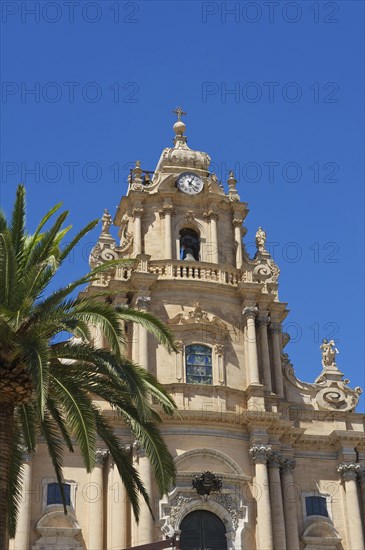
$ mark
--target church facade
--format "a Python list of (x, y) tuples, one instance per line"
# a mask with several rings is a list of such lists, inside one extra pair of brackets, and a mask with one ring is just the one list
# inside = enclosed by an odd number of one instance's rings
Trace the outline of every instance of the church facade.
[[(147, 458), (118, 419), (103, 403), (99, 403), (130, 451), (153, 503), (154, 520), (144, 504), (138, 526), (135, 522), (119, 475), (106, 449), (99, 449), (96, 469), (87, 474), (77, 453), (65, 457), (64, 471), (70, 513), (64, 517), (51, 463), (41, 442), (36, 457), (24, 456), (24, 492), (17, 536), (11, 544), (11, 550), (122, 550), (172, 539), (181, 550), (364, 550), (365, 506), (365, 452), (364, 415), (354, 412), (362, 389), (351, 389), (336, 363), (335, 343), (324, 341), (318, 353), (318, 377), (312, 384), (298, 380), (285, 348), (289, 338), (281, 326), (289, 311), (278, 295), (279, 269), (265, 247), (266, 232), (259, 227), (256, 234), (256, 255), (250, 259), (244, 245), (247, 204), (240, 200), (233, 171), (228, 178), (227, 190), (209, 170), (210, 157), (206, 153), (188, 148), (181, 108), (177, 110), (173, 148), (164, 148), (154, 173), (145, 173), (139, 161), (131, 172), (127, 194), (121, 200), (113, 223), (120, 229), (118, 243), (110, 234), (111, 215), (104, 213), (102, 232), (89, 258), (92, 267), (113, 258), (132, 258), (134, 262), (103, 275), (86, 290), (90, 293), (104, 289), (116, 291), (115, 304), (132, 305), (156, 315), (170, 327), (177, 340), (178, 352), (170, 354), (140, 327), (127, 326), (128, 356), (158, 377), (175, 399), (179, 415), (165, 420), (161, 430), (177, 465), (177, 484), (162, 499), (156, 492)], [(93, 334), (99, 346), (106, 345), (101, 334)]]

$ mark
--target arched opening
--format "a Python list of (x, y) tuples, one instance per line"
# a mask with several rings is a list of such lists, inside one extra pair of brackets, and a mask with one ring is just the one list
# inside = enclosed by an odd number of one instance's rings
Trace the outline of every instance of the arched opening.
[(180, 260), (184, 260), (199, 261), (200, 255), (200, 238), (197, 232), (192, 229), (188, 228), (184, 228), (180, 230)]
[(181, 550), (227, 550), (226, 530), (223, 522), (218, 516), (207, 510), (197, 510), (188, 514), (181, 523), (180, 528), (181, 532), (180, 539), (180, 546)]

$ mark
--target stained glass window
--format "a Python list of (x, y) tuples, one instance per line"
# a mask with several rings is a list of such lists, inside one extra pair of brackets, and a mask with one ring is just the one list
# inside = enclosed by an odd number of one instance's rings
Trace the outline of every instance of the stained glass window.
[(197, 344), (186, 346), (185, 350), (186, 366), (186, 382), (194, 384), (203, 384), (208, 385), (212, 384), (212, 351), (210, 347)]
[(321, 516), (328, 517), (327, 502), (325, 497), (317, 496), (310, 496), (305, 498), (306, 506), (306, 515), (308, 516), (317, 515)]

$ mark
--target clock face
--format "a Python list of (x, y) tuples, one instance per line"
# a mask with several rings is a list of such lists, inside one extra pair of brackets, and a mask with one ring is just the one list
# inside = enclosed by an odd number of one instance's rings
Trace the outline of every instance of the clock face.
[(180, 174), (177, 180), (177, 185), (179, 189), (183, 192), (191, 195), (199, 193), (203, 188), (203, 182), (201, 178), (197, 175), (193, 173), (187, 172), (183, 172), (185, 173)]

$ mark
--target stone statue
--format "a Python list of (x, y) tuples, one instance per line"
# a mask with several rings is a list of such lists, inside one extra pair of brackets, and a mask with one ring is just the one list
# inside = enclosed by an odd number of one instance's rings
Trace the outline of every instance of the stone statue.
[(336, 364), (335, 359), (338, 352), (337, 348), (335, 348), (335, 344), (334, 340), (327, 341), (327, 339), (324, 339), (320, 347), (320, 348), (322, 352), (322, 363), (324, 367), (334, 365)]
[(105, 209), (102, 218), (102, 234), (109, 234), (110, 232), (109, 230), (112, 223), (112, 218), (107, 209)]
[(255, 240), (258, 251), (263, 252), (265, 252), (266, 232), (261, 228), (263, 227), (259, 227), (256, 233)]

